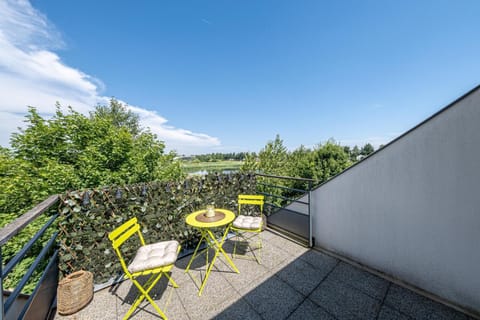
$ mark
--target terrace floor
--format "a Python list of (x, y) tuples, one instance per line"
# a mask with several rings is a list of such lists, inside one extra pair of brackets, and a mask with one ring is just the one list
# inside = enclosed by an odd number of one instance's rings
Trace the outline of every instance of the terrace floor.
[[(263, 232), (264, 246), (261, 266), (254, 261), (242, 259), (233, 259), (241, 274), (234, 273), (220, 254), (201, 297), (198, 296), (198, 288), (192, 277), (199, 278), (204, 275), (205, 265), (201, 258), (196, 260), (189, 274), (184, 272), (190, 256), (178, 260), (172, 272), (172, 277), (180, 285), (177, 289), (167, 286), (167, 281), (163, 278), (151, 292), (153, 298), (170, 319), (276, 319), (377, 319), (381, 320), (394, 319), (473, 319), (466, 315), (340, 260), (315, 250), (305, 248), (283, 237), (274, 231), (268, 230)], [(95, 293), (93, 301), (85, 308), (73, 315), (67, 316), (56, 315), (54, 319), (121, 319), (130, 307), (137, 294), (136, 288), (127, 280), (118, 285), (101, 290)], [(131, 319), (160, 319), (160, 317), (148, 302), (143, 302)], [(232, 241), (228, 240), (224, 247), (228, 254), (232, 250)]]

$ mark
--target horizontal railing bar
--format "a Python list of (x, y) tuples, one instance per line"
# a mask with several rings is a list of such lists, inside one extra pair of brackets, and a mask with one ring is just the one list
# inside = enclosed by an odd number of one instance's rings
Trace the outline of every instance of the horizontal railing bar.
[(316, 180), (308, 178), (293, 177), (283, 176), (274, 175), (259, 173), (255, 173), (255, 175), (260, 176), (274, 178), (282, 179), (291, 180), (305, 181), (316, 182)]
[(23, 309), (19, 315), (18, 317), (19, 319), (23, 319), (26, 312), (30, 306), (32, 302), (32, 301), (39, 289), (42, 283), (45, 279), (47, 275), (48, 270), (49, 271), (53, 264), (57, 262), (56, 259), (60, 250), (56, 249), (49, 262), (42, 274), (37, 285), (27, 301)]
[(44, 233), (49, 226), (53, 223), (58, 216), (58, 214), (52, 216), (49, 220), (33, 237), (5, 266), (3, 271), (2, 276), (5, 277), (25, 255), (28, 251), (34, 244)]
[(285, 190), (294, 191), (305, 193), (309, 191), (307, 190), (300, 189), (288, 187), (276, 185), (268, 184), (260, 182), (257, 182), (258, 185), (260, 185), (268, 187), (277, 188)]
[(279, 206), (275, 205), (276, 204), (266, 202), (265, 205), (288, 211), (294, 214), (305, 216), (308, 216), (308, 214), (303, 213), (296, 211), (294, 211), (294, 210)]
[(48, 252), (51, 247), (55, 242), (58, 232), (55, 232), (48, 242), (46, 246), (42, 249), (40, 253), (29, 268), (19, 283), (9, 297), (5, 302), (4, 307), (4, 311), (6, 314), (11, 307), (23, 288), (27, 283), (35, 270)]
[(53, 195), (48, 198), (24, 214), (10, 223), (0, 230), (0, 246), (4, 245), (7, 241), (20, 232), (24, 227), (41, 214), (47, 210), (58, 201), (59, 197), (58, 195)]
[(275, 198), (279, 198), (284, 200), (288, 200), (292, 202), (300, 203), (301, 204), (307, 205), (310, 203), (299, 200), (297, 200), (286, 197), (283, 196), (270, 194), (262, 192), (258, 192), (266, 196), (270, 196)]

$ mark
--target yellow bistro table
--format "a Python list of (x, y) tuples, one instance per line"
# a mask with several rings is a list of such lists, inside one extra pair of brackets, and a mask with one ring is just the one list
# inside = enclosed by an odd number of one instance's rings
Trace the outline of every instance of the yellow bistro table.
[[(197, 256), (198, 250), (202, 242), (206, 243), (207, 247), (202, 253), (206, 250), (207, 268), (205, 276), (201, 284), (198, 294), (200, 297), (212, 268), (219, 253), (221, 252), (227, 261), (234, 270), (239, 273), (237, 268), (222, 247), (224, 243), (232, 222), (235, 218), (235, 214), (229, 210), (215, 208), (215, 216), (211, 217), (206, 217), (207, 210), (200, 210), (189, 214), (186, 218), (186, 223), (191, 226), (199, 229), (201, 233), (201, 238), (186, 268), (185, 272), (188, 272), (192, 263)], [(224, 233), (220, 241), (217, 240), (212, 230), (212, 229), (226, 226)], [(215, 253), (210, 263), (208, 263), (208, 248), (215, 248)]]

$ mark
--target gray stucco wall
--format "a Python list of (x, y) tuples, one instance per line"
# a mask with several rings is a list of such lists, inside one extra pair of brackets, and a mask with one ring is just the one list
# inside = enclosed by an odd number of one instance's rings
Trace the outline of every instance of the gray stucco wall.
[(313, 223), (313, 233), (317, 245), (341, 254), (421, 288), (460, 305), (480, 312), (480, 92), (478, 88), (453, 105), (350, 169), (313, 191), (312, 201)]

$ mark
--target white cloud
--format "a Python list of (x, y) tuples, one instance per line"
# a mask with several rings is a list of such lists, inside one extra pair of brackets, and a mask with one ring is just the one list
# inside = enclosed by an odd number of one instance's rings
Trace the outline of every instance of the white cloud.
[(2, 0), (0, 3), (0, 11), (2, 14), (0, 17), (0, 29), (6, 38), (15, 46), (25, 48), (36, 49), (40, 50), (49, 48), (53, 49), (61, 47), (64, 45), (58, 32), (43, 14), (32, 7), (30, 3), (26, 0), (19, 0), (15, 1), (9, 0)]
[[(77, 69), (63, 63), (58, 55), (51, 50), (65, 47), (59, 33), (42, 13), (33, 8), (28, 1), (16, 1), (0, 0), (0, 68), (0, 114), (2, 125), (0, 129), (0, 145), (8, 146), (10, 134), (23, 124), (22, 121), (28, 106), (35, 106), (40, 113), (47, 116), (53, 114), (57, 100), (63, 106), (71, 105), (75, 110), (86, 114), (98, 103), (105, 103), (109, 99), (101, 95), (104, 86), (102, 82)], [(205, 134), (197, 133), (167, 125), (167, 120), (156, 113), (140, 107), (129, 107), (135, 112), (139, 114), (142, 126), (149, 127), (161, 140), (165, 141), (168, 149), (174, 149), (181, 153), (207, 152), (209, 147), (221, 145), (219, 139)]]
[(145, 126), (150, 128), (152, 132), (156, 134), (162, 140), (167, 142), (167, 146), (170, 149), (174, 149), (183, 154), (189, 154), (201, 152), (206, 148), (210, 148), (221, 144), (219, 139), (215, 137), (212, 137), (206, 134), (192, 132), (188, 130), (172, 127), (174, 126), (167, 125), (168, 120), (158, 114), (154, 111), (147, 110), (142, 108), (132, 106), (128, 106), (130, 110), (131, 110), (139, 115), (141, 123)]

